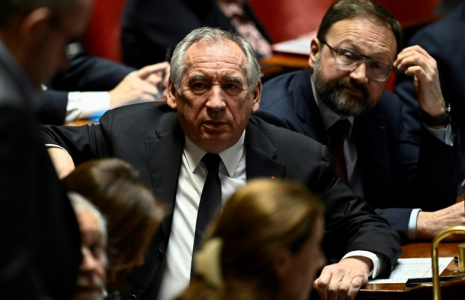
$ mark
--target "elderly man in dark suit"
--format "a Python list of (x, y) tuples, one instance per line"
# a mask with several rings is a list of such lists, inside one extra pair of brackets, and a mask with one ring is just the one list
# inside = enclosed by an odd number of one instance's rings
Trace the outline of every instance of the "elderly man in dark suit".
[[(367, 280), (370, 272), (375, 276), (387, 275), (400, 255), (399, 236), (360, 199), (356, 197), (337, 177), (334, 171), (334, 161), (327, 148), (313, 140), (291, 131), (273, 126), (250, 114), (258, 111), (261, 93), (260, 68), (253, 49), (247, 41), (240, 37), (220, 29), (200, 28), (192, 32), (176, 47), (172, 61), (167, 103), (150, 103), (133, 105), (107, 112), (101, 119), (99, 125), (73, 128), (47, 126), (44, 130), (48, 137), (48, 143), (58, 145), (67, 151), (54, 146), (48, 150), (55, 157), (56, 167), (65, 173), (72, 168), (72, 164), (99, 157), (114, 156), (126, 160), (139, 170), (142, 178), (153, 189), (154, 193), (172, 209), (155, 235), (143, 266), (129, 277), (134, 290), (133, 299), (172, 299), (188, 285), (191, 272), (191, 258), (205, 230), (204, 224), (212, 214), (203, 207), (220, 207), (236, 189), (250, 179), (258, 177), (281, 178), (300, 182), (318, 194), (326, 205), (326, 238), (324, 245), (326, 255), (333, 264), (324, 269), (320, 278), (321, 292), (328, 295), (330, 299), (353, 297)], [(214, 197), (218, 202), (212, 203)]]
[(62, 189), (44, 145), (33, 111), (38, 107), (40, 100), (40, 83), (44, 82), (64, 61), (62, 50), (67, 42), (78, 37), (85, 28), (92, 4), (91, 0), (26, 0), (22, 1), (2, 0), (0, 4), (0, 195), (1, 202), (0, 227), (2, 244), (0, 258), (0, 296), (5, 299), (70, 299), (75, 289), (77, 276), (81, 258), (79, 233), (75, 217), (67, 197)]
[[(264, 84), (261, 106), (258, 115), (269, 122), (306, 135), (332, 148), (335, 156), (339, 158), (337, 172), (344, 177), (349, 187), (366, 201), (398, 231), (405, 241), (416, 239), (431, 239), (444, 228), (463, 223), (464, 206), (454, 206), (456, 199), (455, 190), (459, 180), (458, 173), (460, 162), (454, 128), (450, 123), (439, 85), (438, 75), (434, 60), (420, 47), (406, 48), (399, 54), (402, 45), (402, 32), (397, 20), (378, 3), (364, 0), (338, 1), (330, 7), (323, 19), (316, 38), (311, 41), (310, 68), (283, 75)], [(418, 86), (418, 102), (425, 112), (425, 124), (422, 128), (421, 145), (417, 144), (405, 130), (402, 115), (402, 104), (397, 96), (384, 90), (393, 67), (407, 69), (407, 73), (414, 76)], [(346, 132), (342, 132), (335, 127), (345, 123), (348, 127)], [(449, 205), (454, 210), (442, 210)]]

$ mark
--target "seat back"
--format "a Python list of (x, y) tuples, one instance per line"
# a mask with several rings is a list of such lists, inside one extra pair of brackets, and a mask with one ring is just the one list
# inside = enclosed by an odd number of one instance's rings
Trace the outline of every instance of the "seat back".
[(82, 43), (86, 51), (93, 55), (110, 59), (114, 61), (121, 62), (122, 60), (121, 47), (121, 18), (124, 8), (126, 0), (95, 0), (94, 3), (93, 13), (87, 29), (83, 36)]

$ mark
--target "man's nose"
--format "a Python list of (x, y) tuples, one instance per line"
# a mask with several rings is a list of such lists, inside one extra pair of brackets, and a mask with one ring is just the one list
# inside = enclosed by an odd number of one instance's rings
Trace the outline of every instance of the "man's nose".
[(80, 266), (81, 271), (92, 271), (98, 268), (99, 267), (99, 263), (93, 255), (89, 248), (85, 247), (82, 247), (81, 249), (82, 255), (82, 259), (81, 268)]
[(368, 80), (367, 73), (368, 63), (365, 61), (360, 61), (353, 71), (350, 73), (350, 77), (355, 80), (359, 82), (365, 82)]
[(213, 86), (208, 100), (207, 102), (207, 106), (209, 109), (216, 110), (222, 110), (225, 106), (225, 102), (223, 96), (222, 89), (218, 86)]

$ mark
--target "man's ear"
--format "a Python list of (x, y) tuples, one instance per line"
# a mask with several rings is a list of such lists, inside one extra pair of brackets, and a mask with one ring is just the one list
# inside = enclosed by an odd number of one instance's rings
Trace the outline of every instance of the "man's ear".
[(292, 255), (289, 249), (287, 248), (283, 248), (280, 250), (274, 255), (273, 260), (273, 267), (279, 279), (285, 278), (289, 275), (289, 271), (291, 266), (291, 259)]
[(262, 83), (260, 79), (258, 83), (256, 86), (253, 90), (251, 94), (253, 103), (252, 108), (252, 113), (256, 113), (258, 111), (261, 98), (262, 87)]
[(35, 49), (42, 44), (44, 36), (49, 34), (50, 20), (52, 17), (52, 12), (50, 8), (44, 7), (40, 7), (27, 14), (21, 22), (19, 26), (18, 34), (23, 46), (27, 49)]
[(313, 38), (311, 42), (311, 46), (309, 60), (309, 65), (312, 70), (313, 70), (318, 56), (320, 51), (320, 42), (317, 38)]
[(167, 89), (167, 95), (166, 93), (167, 100), (167, 104), (173, 109), (177, 109), (177, 104), (176, 97), (175, 97), (177, 92), (173, 82), (172, 82), (171, 78), (170, 78)]

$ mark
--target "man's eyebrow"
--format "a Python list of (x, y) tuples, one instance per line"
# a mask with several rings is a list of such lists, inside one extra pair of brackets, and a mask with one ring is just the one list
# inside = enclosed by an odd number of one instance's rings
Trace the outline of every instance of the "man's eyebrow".
[(206, 77), (201, 75), (194, 75), (190, 77), (189, 76), (188, 82), (190, 83), (196, 81), (202, 80), (206, 80)]
[(226, 78), (226, 81), (229, 82), (237, 83), (243, 85), (243, 80), (238, 77), (230, 77)]

